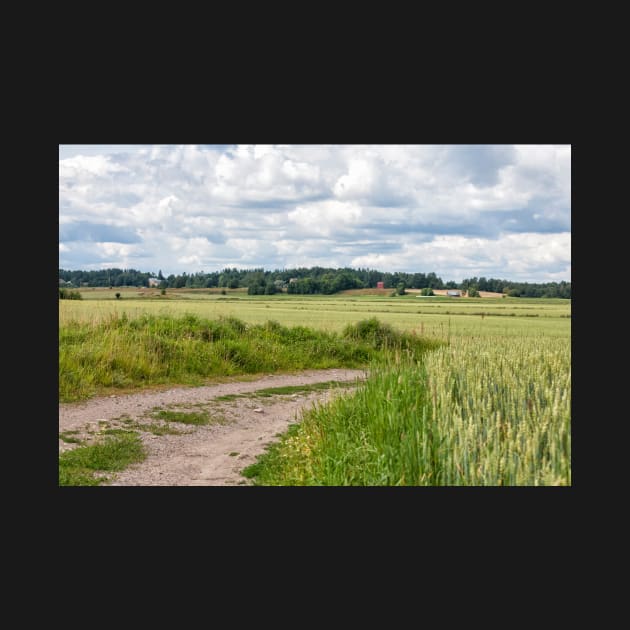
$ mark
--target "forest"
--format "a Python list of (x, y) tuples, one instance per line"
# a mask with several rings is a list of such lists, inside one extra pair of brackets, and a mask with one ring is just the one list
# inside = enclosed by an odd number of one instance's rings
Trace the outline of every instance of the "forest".
[(59, 285), (67, 288), (94, 287), (117, 287), (134, 286), (149, 287), (149, 278), (158, 278), (158, 288), (247, 288), (249, 294), (271, 294), (283, 291), (292, 294), (331, 294), (348, 289), (367, 288), (376, 288), (378, 282), (383, 282), (384, 288), (395, 289), (405, 288), (414, 289), (453, 289), (485, 291), (504, 293), (511, 297), (535, 297), (571, 299), (571, 282), (530, 283), (483, 277), (468, 278), (459, 283), (452, 281), (445, 281), (433, 272), (426, 273), (386, 272), (370, 269), (316, 267), (303, 267), (270, 271), (263, 268), (248, 269), (226, 268), (221, 271), (163, 275), (160, 269), (157, 274), (130, 269), (113, 268), (97, 270), (69, 270), (59, 269)]

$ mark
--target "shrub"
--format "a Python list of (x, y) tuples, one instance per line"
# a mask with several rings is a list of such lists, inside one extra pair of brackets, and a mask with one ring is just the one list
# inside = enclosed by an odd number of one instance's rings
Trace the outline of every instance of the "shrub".
[(68, 299), (81, 300), (83, 295), (78, 291), (71, 291), (66, 289), (60, 288), (59, 291), (59, 299)]
[(421, 352), (427, 349), (439, 346), (440, 344), (431, 340), (420, 338), (408, 333), (396, 331), (391, 325), (381, 322), (375, 317), (369, 319), (359, 321), (355, 324), (350, 324), (345, 327), (342, 333), (342, 338), (356, 342), (362, 342), (367, 344), (374, 349), (380, 350), (388, 348), (393, 349), (397, 348), (409, 350), (417, 352)]

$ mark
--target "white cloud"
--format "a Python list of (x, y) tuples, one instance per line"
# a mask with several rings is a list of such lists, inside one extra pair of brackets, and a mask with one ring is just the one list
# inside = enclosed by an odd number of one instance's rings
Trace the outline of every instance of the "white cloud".
[(287, 217), (288, 221), (297, 225), (301, 234), (317, 234), (328, 236), (348, 225), (355, 223), (359, 220), (362, 214), (362, 210), (355, 202), (343, 202), (335, 200), (319, 202), (297, 206), (295, 210), (288, 212)]
[(202, 264), (201, 259), (198, 255), (191, 255), (189, 256), (184, 256), (177, 258), (177, 262), (187, 267), (192, 266), (199, 268)]
[(127, 170), (124, 167), (111, 161), (110, 157), (101, 155), (91, 156), (86, 156), (79, 155), (59, 161), (59, 175), (60, 179), (72, 177), (95, 176), (102, 177), (110, 173), (123, 171)]
[(284, 267), (291, 268), (316, 266), (329, 267), (341, 267), (346, 265), (344, 257), (333, 255), (334, 241), (329, 239), (306, 239), (297, 241), (290, 239), (284, 239), (275, 242), (277, 254), (284, 262)]
[(311, 261), (327, 266), (371, 266), (384, 270), (437, 271), (447, 280), (456, 274), (479, 275), (475, 270), (488, 269), (540, 279), (570, 275), (571, 151), (571, 146), (541, 145), (490, 146), (446, 145), (243, 145), (224, 147), (197, 145), (111, 145), (60, 145), (59, 180), (59, 225), (78, 224), (82, 230), (65, 230), (63, 234), (106, 234), (89, 228), (90, 224), (112, 226), (109, 235), (139, 235), (141, 243), (60, 243), (60, 262), (94, 264), (98, 261), (134, 261), (171, 272), (221, 269), (228, 265), (282, 266)]
[(224, 154), (220, 156), (215, 168), (216, 179), (220, 182), (231, 182), (235, 180), (237, 172), (237, 162), (235, 159), (231, 158)]
[(254, 158), (259, 159), (270, 153), (274, 153), (274, 149), (272, 145), (256, 145), (254, 148)]
[(110, 242), (95, 243), (97, 251), (104, 257), (127, 259), (134, 250), (135, 249), (134, 245), (123, 244)]
[(376, 172), (373, 164), (369, 161), (365, 159), (358, 159), (354, 158), (349, 161), (348, 173), (340, 177), (337, 181), (334, 187), (334, 192), (339, 198), (346, 199), (359, 198), (368, 196), (372, 190), (376, 179)]
[(288, 159), (283, 161), (282, 166), (282, 171), (289, 180), (296, 182), (302, 181), (311, 183), (315, 183), (318, 181), (320, 173), (320, 168), (316, 165), (312, 165), (305, 162), (298, 162)]
[(436, 237), (429, 242), (417, 243), (404, 236), (400, 252), (358, 256), (352, 259), (351, 266), (404, 271), (416, 269), (432, 270), (445, 279), (460, 281), (465, 277), (481, 276), (526, 281), (533, 278), (542, 280), (546, 268), (562, 272), (562, 277), (568, 280), (571, 276), (571, 242), (570, 233), (549, 234), (531, 233), (503, 235), (496, 239), (444, 235)]

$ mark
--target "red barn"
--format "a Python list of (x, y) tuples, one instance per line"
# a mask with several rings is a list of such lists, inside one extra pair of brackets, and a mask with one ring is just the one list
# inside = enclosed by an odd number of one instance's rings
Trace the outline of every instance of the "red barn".
[(384, 287), (384, 283), (383, 281), (379, 281), (378, 283), (377, 281), (377, 288), (379, 289), (383, 289)]

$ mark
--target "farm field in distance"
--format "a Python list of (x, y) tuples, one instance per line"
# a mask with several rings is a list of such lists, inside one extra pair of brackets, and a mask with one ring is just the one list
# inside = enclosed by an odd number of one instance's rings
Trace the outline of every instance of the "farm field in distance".
[[(187, 313), (206, 318), (235, 317), (248, 323), (260, 324), (272, 319), (286, 326), (307, 326), (322, 330), (340, 332), (346, 325), (374, 316), (402, 331), (411, 331), (428, 336), (445, 338), (450, 335), (497, 336), (547, 336), (570, 337), (571, 300), (532, 298), (476, 298), (418, 297), (414, 294), (396, 297), (367, 295), (317, 295), (311, 296), (279, 294), (272, 296), (249, 296), (244, 289), (228, 290), (224, 296), (216, 289), (167, 289), (165, 296), (156, 290), (131, 288), (127, 289), (94, 289), (81, 289), (83, 300), (59, 300), (59, 322), (62, 327), (69, 321), (96, 322), (114, 313), (132, 318), (145, 314), (180, 316)], [(114, 297), (118, 291), (121, 295), (120, 300)]]

